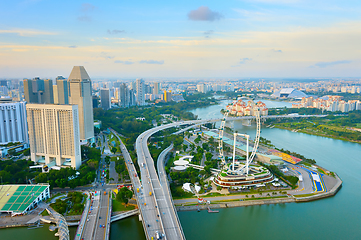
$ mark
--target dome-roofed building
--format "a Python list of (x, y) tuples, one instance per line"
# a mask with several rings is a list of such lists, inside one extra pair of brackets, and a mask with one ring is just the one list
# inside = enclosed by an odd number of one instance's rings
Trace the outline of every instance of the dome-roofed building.
[(303, 97), (308, 97), (305, 93), (299, 90), (292, 88), (284, 88), (279, 91), (275, 91), (271, 96), (271, 97), (280, 98), (288, 98), (301, 99)]

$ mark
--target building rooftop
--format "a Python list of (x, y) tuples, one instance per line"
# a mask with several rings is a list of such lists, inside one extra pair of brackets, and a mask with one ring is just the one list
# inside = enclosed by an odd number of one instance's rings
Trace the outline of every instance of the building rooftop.
[(70, 75), (69, 76), (68, 80), (90, 80), (90, 78), (85, 69), (83, 66), (74, 66), (72, 70)]
[(29, 206), (45, 189), (49, 187), (48, 185), (0, 185), (0, 212), (16, 212), (21, 213), (25, 211)]

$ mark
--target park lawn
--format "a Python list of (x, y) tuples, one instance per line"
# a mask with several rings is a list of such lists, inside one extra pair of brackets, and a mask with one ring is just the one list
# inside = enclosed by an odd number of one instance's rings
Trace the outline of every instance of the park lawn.
[(67, 195), (63, 193), (58, 193), (45, 200), (46, 203), (48, 203), (53, 199), (58, 196), (63, 195)]
[(125, 205), (125, 204), (120, 202), (113, 198), (112, 201), (112, 212), (123, 211), (129, 211), (135, 209), (135, 206), (134, 205), (130, 205), (128, 204), (126, 208)]
[(43, 216), (49, 216), (49, 212), (48, 214), (47, 210), (45, 210), (40, 214)]
[(185, 192), (182, 188), (182, 186), (180, 186), (176, 187), (176, 189), (175, 194), (173, 191), (172, 194), (173, 199), (177, 199), (190, 198), (196, 198), (196, 197), (193, 193), (187, 192)]
[(224, 196), (226, 195), (216, 192), (212, 192), (207, 194), (204, 196), (209, 197)]
[(309, 193), (311, 194), (304, 194), (294, 195), (294, 197), (297, 197), (295, 198), (300, 197), (307, 197), (316, 195), (313, 193)]

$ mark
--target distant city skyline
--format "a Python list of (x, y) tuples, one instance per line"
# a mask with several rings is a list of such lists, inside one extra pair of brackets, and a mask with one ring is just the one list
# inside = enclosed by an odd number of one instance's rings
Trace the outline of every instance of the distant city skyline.
[[(54, 78), (59, 75), (67, 76), (69, 69), (73, 66), (84, 66), (93, 78), (139, 78), (176, 77), (212, 78), (216, 77), (235, 78), (259, 77), (263, 78), (286, 77), (361, 77), (360, 63), (361, 35), (361, 2), (354, 0), (346, 1), (326, 0), (248, 0), (210, 1), (206, 2), (185, 0), (180, 2), (158, 1), (119, 2), (115, 1), (99, 2), (89, 2), (64, 0), (60, 2), (37, 0), (2, 1), (0, 11), (0, 78)], [(54, 8), (58, 14), (54, 15)]]

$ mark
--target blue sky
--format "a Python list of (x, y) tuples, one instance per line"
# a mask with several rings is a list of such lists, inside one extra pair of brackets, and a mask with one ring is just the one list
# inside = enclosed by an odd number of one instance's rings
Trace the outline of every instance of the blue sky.
[(68, 76), (73, 65), (84, 65), (91, 77), (114, 77), (118, 78), (155, 77), (240, 77), (360, 77), (361, 49), (361, 3), (357, 1), (278, 0), (175, 1), (62, 1), (40, 0), (8, 1), (2, 0), (0, 6), (0, 77), (17, 78), (40, 76), (46, 78), (54, 78), (58, 75)]

